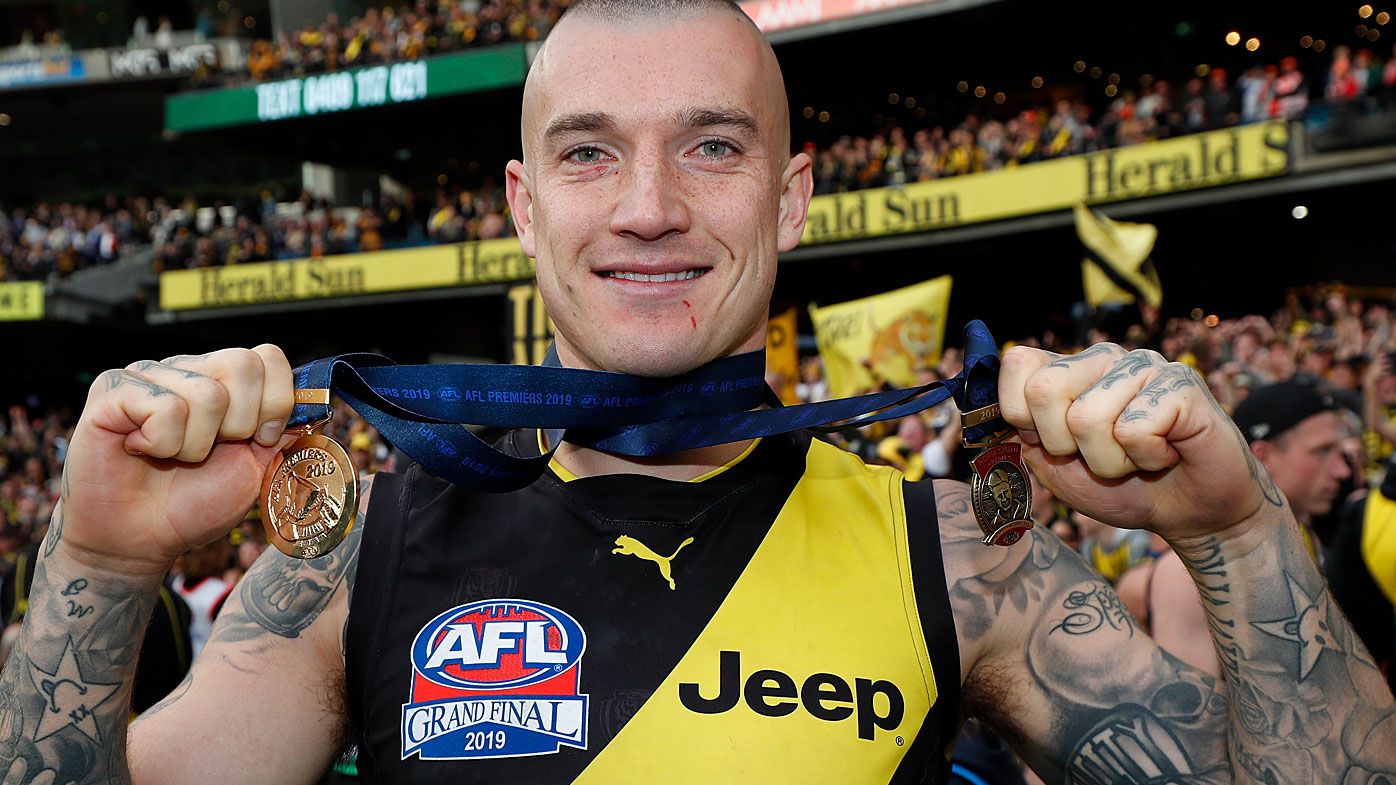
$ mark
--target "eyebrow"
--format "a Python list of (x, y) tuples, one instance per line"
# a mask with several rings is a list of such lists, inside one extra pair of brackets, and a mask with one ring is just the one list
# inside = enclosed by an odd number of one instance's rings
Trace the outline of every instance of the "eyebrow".
[(592, 133), (604, 131), (613, 131), (617, 128), (617, 124), (613, 116), (604, 112), (584, 112), (563, 115), (551, 121), (546, 128), (543, 135), (544, 141), (550, 141), (558, 137), (571, 133)]
[(688, 128), (698, 128), (718, 126), (726, 126), (738, 128), (752, 135), (757, 135), (759, 131), (757, 121), (751, 114), (738, 109), (701, 107), (682, 110), (676, 114), (675, 119), (680, 126)]
[[(681, 127), (692, 129), (719, 126), (734, 127), (754, 136), (759, 134), (759, 126), (753, 115), (739, 109), (704, 107), (697, 107), (678, 111), (674, 117), (675, 123)], [(543, 138), (545, 142), (551, 142), (559, 137), (574, 133), (615, 132), (619, 126), (613, 115), (605, 112), (580, 112), (562, 115), (552, 120), (545, 128)]]

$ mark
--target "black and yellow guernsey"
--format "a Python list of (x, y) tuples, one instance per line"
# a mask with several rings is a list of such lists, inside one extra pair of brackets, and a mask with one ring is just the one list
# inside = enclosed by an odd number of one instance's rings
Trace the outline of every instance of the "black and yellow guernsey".
[[(765, 438), (733, 463), (688, 484), (632, 474), (577, 479), (558, 466), (524, 490), (506, 494), (477, 494), (446, 483), (414, 465), (401, 475), (379, 475), (372, 494), (348, 622), (346, 672), (351, 714), (358, 728), (361, 777), (388, 783), (628, 784), (795, 783), (943, 783), (959, 706), (959, 656), (945, 585), (932, 487), (802, 435)], [(532, 433), (517, 432), (504, 441), (515, 452), (538, 454)]]

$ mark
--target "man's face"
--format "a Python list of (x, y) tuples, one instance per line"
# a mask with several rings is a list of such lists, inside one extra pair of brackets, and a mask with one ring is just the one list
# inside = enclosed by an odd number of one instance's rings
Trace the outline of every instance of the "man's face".
[(1322, 412), (1304, 420), (1272, 442), (1258, 442), (1251, 446), (1287, 499), (1298, 517), (1305, 519), (1330, 512), (1339, 489), (1339, 484), (1350, 476), (1351, 472), (1342, 455), (1340, 447), (1345, 434), (1340, 419), (1332, 412)]
[(563, 21), (531, 71), (525, 93), (523, 131), (526, 164), (511, 162), (506, 171), (508, 197), (524, 251), (537, 259), (538, 286), (557, 329), (557, 347), (564, 364), (654, 376), (678, 374), (724, 355), (761, 348), (778, 252), (798, 245), (812, 184), (807, 156), (789, 157), (788, 113), (779, 69), (761, 35), (741, 19), (715, 12), (685, 21), (641, 22), (624, 27), (582, 19)]

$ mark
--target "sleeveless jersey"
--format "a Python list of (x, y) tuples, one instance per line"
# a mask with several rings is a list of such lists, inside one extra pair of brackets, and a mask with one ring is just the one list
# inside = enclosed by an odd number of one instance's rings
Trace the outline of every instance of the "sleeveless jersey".
[[(357, 728), (360, 776), (369, 782), (538, 785), (769, 783), (943, 783), (956, 728), (960, 697), (958, 649), (947, 596), (932, 485), (908, 482), (891, 468), (873, 467), (830, 445), (799, 435), (764, 439), (731, 465), (688, 484), (635, 474), (576, 479), (559, 466), (523, 490), (505, 494), (476, 493), (448, 484), (414, 465), (402, 474), (378, 474), (368, 510), (347, 623), (346, 678), (350, 715)], [(506, 437), (506, 449), (537, 455), (531, 431)]]

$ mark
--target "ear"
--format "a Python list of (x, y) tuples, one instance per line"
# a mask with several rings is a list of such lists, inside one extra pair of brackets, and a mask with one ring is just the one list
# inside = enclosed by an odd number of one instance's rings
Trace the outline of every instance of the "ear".
[(1250, 450), (1257, 460), (1264, 464), (1269, 457), (1274, 454), (1276, 448), (1274, 444), (1265, 440), (1259, 440), (1252, 442), (1249, 446)]
[(512, 218), (523, 252), (529, 257), (536, 257), (536, 240), (533, 230), (533, 219), (531, 186), (524, 166), (519, 160), (511, 160), (506, 167), (506, 198), (509, 205)]
[(785, 252), (794, 249), (801, 240), (813, 189), (812, 170), (812, 162), (808, 155), (802, 152), (792, 157), (783, 174), (783, 188), (780, 199), (778, 226), (778, 251)]

